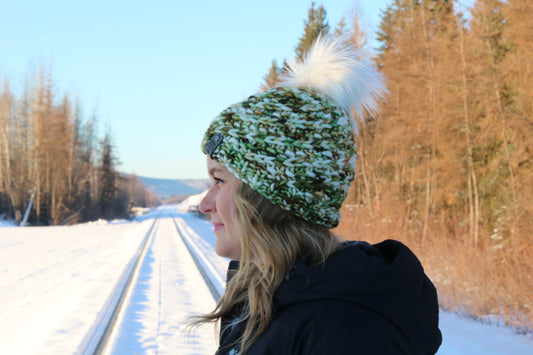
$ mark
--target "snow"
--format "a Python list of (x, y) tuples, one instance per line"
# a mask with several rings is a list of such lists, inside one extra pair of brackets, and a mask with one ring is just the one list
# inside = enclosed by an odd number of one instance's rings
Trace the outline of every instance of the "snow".
[(129, 285), (134, 283), (135, 277), (139, 268), (140, 261), (146, 253), (146, 247), (149, 241), (153, 239), (154, 229), (157, 220), (156, 217), (150, 228), (146, 233), (136, 252), (130, 259), (113, 288), (104, 306), (99, 313), (96, 321), (86, 334), (79, 347), (76, 353), (83, 354), (94, 354), (98, 352), (101, 338), (105, 333), (111, 320), (117, 316), (117, 308), (122, 302), (130, 289)]
[(150, 225), (150, 221), (127, 223), (108, 223), (103, 221), (68, 227), (6, 227), (0, 229), (0, 354), (63, 354), (74, 353), (85, 335), (96, 321), (100, 312), (124, 267), (137, 249)]
[[(74, 354), (98, 321), (113, 289), (117, 285), (126, 266), (138, 250), (154, 221), (154, 215), (150, 214), (133, 221), (100, 221), (73, 226), (55, 227), (27, 227), (5, 226), (11, 224), (0, 219), (0, 275), (0, 354)], [(196, 249), (220, 280), (224, 279), (228, 260), (216, 256), (214, 249), (215, 237), (209, 222), (192, 214), (179, 213), (185, 206), (163, 206), (155, 212), (161, 217), (155, 226), (161, 237), (150, 240), (138, 277), (137, 292), (129, 296), (126, 311), (115, 337), (116, 341), (108, 353), (115, 354), (145, 353), (174, 354), (201, 354), (212, 353), (216, 346), (213, 328), (209, 325), (201, 327), (189, 337), (183, 333), (184, 319), (190, 315), (210, 311), (214, 306), (214, 299), (196, 270), (184, 265), (192, 265), (186, 247), (178, 236), (172, 220), (173, 216), (184, 234), (194, 242)], [(441, 311), (440, 325), (444, 340), (438, 354), (445, 355), (472, 354), (533, 354), (533, 336), (514, 333), (507, 327), (484, 324), (453, 313)], [(196, 201), (186, 201), (187, 207)]]
[(204, 314), (215, 308), (215, 302), (197, 269), (188, 266), (194, 264), (191, 256), (176, 230), (173, 220), (167, 217), (159, 220), (156, 227), (157, 238), (152, 239), (140, 271), (135, 291), (130, 299), (116, 336), (113, 347), (107, 354), (141, 354), (145, 353), (156, 354), (213, 354), (217, 348), (213, 329), (208, 325), (201, 328), (206, 328), (188, 335), (183, 323), (187, 318), (196, 314)]
[(200, 203), (200, 201), (204, 198), (208, 191), (209, 190), (205, 190), (205, 191), (197, 195), (192, 195), (187, 198), (179, 204), (177, 205), (179, 213), (180, 212), (188, 212), (191, 208), (192, 207), (197, 207)]
[(495, 355), (513, 354), (514, 355), (529, 355), (533, 354), (533, 337), (531, 334), (527, 335), (516, 334), (508, 327), (485, 324), (468, 317), (459, 315), (455, 313), (447, 312), (440, 310), (439, 326), (443, 335), (443, 343), (438, 352), (439, 355), (468, 355), (472, 354)]

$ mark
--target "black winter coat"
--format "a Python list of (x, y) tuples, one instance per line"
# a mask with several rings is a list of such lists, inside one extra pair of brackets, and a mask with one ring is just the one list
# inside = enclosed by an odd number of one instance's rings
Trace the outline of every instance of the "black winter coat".
[[(250, 347), (247, 354), (295, 355), (300, 354), (318, 355), (329, 354), (349, 355), (356, 354), (435, 354), (440, 345), (442, 338), (438, 326), (439, 310), (435, 288), (424, 272), (419, 260), (406, 246), (396, 241), (388, 240), (375, 245), (362, 242), (345, 242), (342, 249), (329, 257), (324, 265), (311, 267), (306, 264), (306, 257), (294, 265), (275, 294), (273, 320), (267, 329)], [(234, 321), (243, 314), (238, 310), (223, 319), (219, 355), (239, 354), (239, 346), (234, 343), (242, 334), (245, 324)], [(233, 261), (229, 268), (238, 267)]]

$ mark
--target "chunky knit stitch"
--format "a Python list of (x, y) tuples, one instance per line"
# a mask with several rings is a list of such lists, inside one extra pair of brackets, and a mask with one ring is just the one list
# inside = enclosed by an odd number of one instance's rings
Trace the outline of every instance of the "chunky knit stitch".
[(216, 117), (205, 134), (203, 144), (204, 149), (212, 136), (223, 137), (222, 142), (209, 154), (244, 182), (275, 204), (303, 219), (330, 227), (336, 226), (340, 220), (340, 207), (345, 198), (354, 175), (356, 154), (352, 131), (346, 120), (345, 116), (334, 103), (323, 96), (296, 88), (276, 88), (264, 93), (252, 96), (247, 100), (229, 107)]

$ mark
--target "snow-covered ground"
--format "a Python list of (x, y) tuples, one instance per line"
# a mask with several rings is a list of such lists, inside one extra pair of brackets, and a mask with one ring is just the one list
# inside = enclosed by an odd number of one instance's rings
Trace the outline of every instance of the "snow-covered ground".
[(186, 332), (183, 321), (196, 314), (204, 314), (215, 308), (215, 301), (195, 266), (190, 254), (177, 232), (172, 217), (164, 217), (159, 219), (140, 270), (135, 288), (119, 323), (112, 347), (105, 353), (118, 355), (141, 354), (213, 354), (217, 348), (214, 334), (211, 326), (207, 325), (190, 334)]
[(443, 335), (443, 343), (438, 351), (438, 355), (470, 355), (474, 354), (478, 355), (529, 355), (533, 354), (533, 337), (531, 334), (527, 335), (516, 334), (513, 330), (507, 327), (485, 324), (470, 318), (464, 316), (460, 316), (455, 313), (441, 311), (439, 326)]
[[(154, 215), (141, 217), (136, 221), (96, 222), (67, 227), (0, 227), (0, 354), (74, 354), (88, 332), (92, 329), (122, 272), (145, 238), (154, 220)], [(181, 226), (223, 279), (228, 261), (214, 254), (214, 238), (210, 223), (191, 214), (179, 213), (185, 206), (165, 206), (157, 211), (158, 216), (163, 218), (157, 227), (166, 237), (153, 240), (148, 248), (146, 261), (141, 267), (138, 286), (141, 290), (136, 299), (129, 299), (130, 318), (119, 332), (118, 339), (130, 348), (116, 345), (111, 354), (128, 353), (191, 354), (214, 348), (214, 332), (209, 326), (200, 328), (194, 337), (187, 338), (193, 345), (194, 351), (184, 350), (183, 338), (177, 344), (183, 318), (195, 312), (204, 312), (214, 305), (209, 291), (191, 282), (191, 278), (201, 279), (191, 270), (181, 270), (181, 264), (185, 259), (184, 248), (177, 239), (168, 217), (175, 216), (181, 218)], [(487, 325), (447, 312), (441, 312), (441, 329), (445, 338), (438, 355), (475, 354), (493, 355), (498, 354), (533, 354), (533, 336), (514, 334), (509, 328)], [(10, 225), (5, 220), (0, 226)]]
[(65, 354), (74, 353), (83, 338), (95, 322), (125, 266), (134, 254), (149, 229), (151, 221), (147, 220), (140, 223), (109, 223), (102, 221), (68, 227), (12, 227), (0, 228), (0, 354)]

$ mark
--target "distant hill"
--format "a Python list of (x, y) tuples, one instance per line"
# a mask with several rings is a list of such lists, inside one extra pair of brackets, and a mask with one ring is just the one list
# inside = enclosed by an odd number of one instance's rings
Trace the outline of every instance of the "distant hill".
[(208, 189), (210, 183), (210, 179), (167, 179), (153, 178), (138, 176), (139, 180), (143, 182), (147, 189), (155, 194), (160, 198), (164, 200), (172, 196), (193, 195), (198, 194)]

